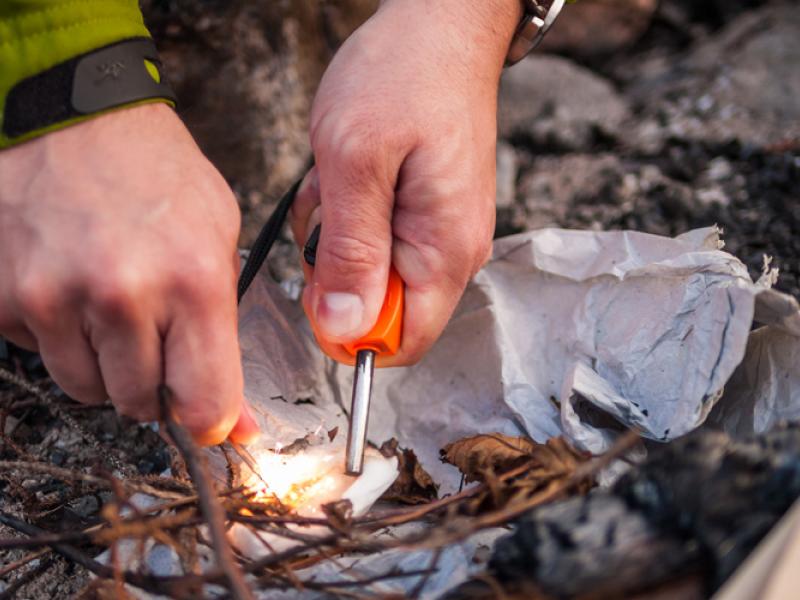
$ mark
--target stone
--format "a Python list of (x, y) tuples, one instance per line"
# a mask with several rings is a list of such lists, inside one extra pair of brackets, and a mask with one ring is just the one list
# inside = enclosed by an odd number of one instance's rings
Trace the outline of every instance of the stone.
[(585, 59), (594, 59), (631, 46), (645, 33), (658, 7), (658, 0), (581, 0), (580, 2), (565, 5), (556, 23), (545, 38), (540, 48), (546, 52), (554, 52), (565, 53)]
[(623, 168), (619, 159), (610, 154), (587, 155), (575, 154), (562, 157), (543, 157), (536, 160), (532, 169), (524, 175), (520, 183), (520, 195), (523, 200), (527, 215), (527, 229), (536, 229), (551, 226), (560, 226), (568, 219), (573, 222), (577, 219), (576, 208), (585, 201), (594, 205), (616, 203), (617, 191), (623, 180)]
[(643, 109), (644, 124), (632, 131), (631, 145), (652, 154), (658, 153), (669, 140), (677, 138), (720, 144), (733, 141), (760, 146), (768, 146), (800, 138), (800, 71), (796, 68), (800, 60), (800, 13), (795, 5), (779, 3), (744, 13), (705, 41), (698, 44), (676, 60), (660, 62), (658, 68), (642, 69), (636, 81), (628, 90), (635, 103)]
[(617, 92), (609, 81), (564, 58), (533, 54), (505, 72), (501, 80), (499, 104), (499, 130), (502, 138), (522, 140), (535, 147), (545, 149), (556, 148), (570, 150), (589, 149), (598, 138), (615, 138), (621, 135), (620, 128), (630, 113), (627, 103)]

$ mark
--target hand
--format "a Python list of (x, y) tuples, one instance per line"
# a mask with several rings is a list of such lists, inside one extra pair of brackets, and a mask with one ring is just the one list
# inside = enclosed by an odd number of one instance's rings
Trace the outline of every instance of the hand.
[(397, 356), (378, 359), (383, 366), (414, 363), (434, 343), (447, 323), (467, 283), (490, 256), (495, 216), (496, 105), (499, 78), (513, 32), (521, 14), (519, 0), (462, 1), (390, 0), (341, 47), (324, 76), (314, 102), (311, 119), (311, 142), (317, 165), (305, 180), (291, 213), (294, 236), (301, 247), (320, 218), (323, 224), (315, 270), (306, 269), (305, 308), (326, 350), (342, 362), (353, 362), (343, 351), (335, 351), (332, 345), (357, 339), (374, 326), (384, 298), (389, 268), (392, 262), (407, 286), (402, 347)]
[(235, 284), (238, 268), (236, 249), (240, 218), (235, 199), (222, 177), (206, 160), (175, 113), (167, 105), (155, 104), (116, 111), (0, 152), (0, 333), (20, 346), (39, 351), (51, 375), (66, 393), (84, 403), (100, 403), (110, 397), (119, 412), (145, 422), (159, 419), (157, 388), (162, 381), (173, 389), (176, 416), (202, 444), (220, 443), (228, 435), (247, 442), (258, 430), (243, 396), (243, 382), (238, 345)]

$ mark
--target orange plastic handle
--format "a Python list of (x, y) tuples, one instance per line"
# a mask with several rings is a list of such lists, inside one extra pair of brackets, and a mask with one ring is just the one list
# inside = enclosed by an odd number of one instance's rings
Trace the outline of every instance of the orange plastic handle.
[(357, 341), (342, 346), (350, 355), (355, 356), (358, 351), (367, 349), (375, 351), (379, 355), (393, 355), (397, 353), (401, 342), (404, 305), (404, 282), (395, 269), (391, 267), (388, 280), (386, 296), (377, 321), (371, 331)]
[(399, 349), (401, 341), (404, 306), (404, 282), (392, 266), (389, 275), (386, 296), (377, 321), (372, 330), (360, 339), (348, 344), (338, 344), (327, 342), (316, 330), (313, 326), (315, 336), (322, 350), (332, 358), (338, 361), (348, 363), (347, 357), (352, 358), (356, 356), (358, 351), (367, 349), (375, 351), (378, 355), (389, 356), (396, 354)]

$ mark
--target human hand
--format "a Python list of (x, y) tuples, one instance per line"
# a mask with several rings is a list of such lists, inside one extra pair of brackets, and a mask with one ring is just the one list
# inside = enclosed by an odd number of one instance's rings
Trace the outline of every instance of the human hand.
[(305, 308), (326, 351), (345, 363), (353, 360), (336, 346), (364, 335), (374, 325), (383, 302), (390, 264), (394, 265), (407, 287), (402, 347), (395, 357), (378, 357), (379, 366), (406, 364), (416, 362), (441, 334), (469, 280), (490, 256), (495, 216), (496, 105), (499, 78), (512, 34), (521, 14), (519, 0), (490, 0), (472, 3), (461, 0), (390, 0), (342, 46), (323, 77), (311, 115), (311, 141), (317, 165), (306, 178), (291, 212), (294, 237), (301, 247), (320, 219), (323, 224), (314, 271), (306, 267)]
[(175, 414), (201, 444), (217, 444), (229, 436), (245, 443), (257, 433), (257, 426), (243, 397), (243, 381), (237, 337), (236, 279), (240, 263), (236, 251), (240, 220), (237, 204), (225, 181), (202, 154), (176, 114), (167, 105), (155, 104), (116, 111), (0, 152), (0, 334), (23, 347), (39, 351), (50, 374), (68, 395), (85, 403), (101, 403), (109, 397), (119, 412), (144, 422), (159, 418), (157, 388), (163, 381), (173, 390)]

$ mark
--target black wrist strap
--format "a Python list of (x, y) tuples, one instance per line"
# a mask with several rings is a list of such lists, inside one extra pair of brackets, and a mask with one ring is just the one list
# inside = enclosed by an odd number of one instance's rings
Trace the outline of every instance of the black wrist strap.
[(3, 133), (10, 138), (22, 136), (67, 121), (113, 108), (149, 99), (162, 99), (175, 104), (176, 99), (162, 72), (162, 66), (154, 44), (150, 38), (134, 38), (112, 44), (73, 58), (17, 83), (7, 94), (3, 118)]

